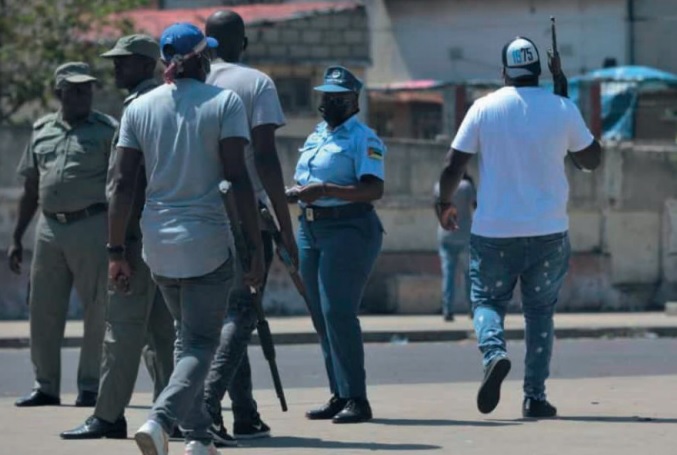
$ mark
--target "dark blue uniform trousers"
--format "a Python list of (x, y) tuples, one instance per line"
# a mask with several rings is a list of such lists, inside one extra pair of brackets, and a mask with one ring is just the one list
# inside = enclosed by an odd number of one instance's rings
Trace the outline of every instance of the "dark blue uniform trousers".
[(307, 290), (310, 312), (315, 329), (319, 335), (331, 392), (342, 398), (366, 398), (366, 377), (364, 365), (364, 351), (360, 324), (357, 316), (364, 289), (371, 271), (381, 249), (383, 232), (382, 226), (376, 212), (372, 211), (358, 217), (309, 221), (301, 216), (298, 237), (301, 276)]

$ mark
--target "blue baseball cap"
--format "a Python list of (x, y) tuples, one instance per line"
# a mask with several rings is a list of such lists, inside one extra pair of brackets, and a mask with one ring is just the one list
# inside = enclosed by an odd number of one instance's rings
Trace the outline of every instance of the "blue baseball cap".
[[(218, 45), (218, 41), (211, 37), (206, 37), (199, 28), (190, 23), (175, 23), (164, 30), (161, 36), (160, 43), (161, 54), (164, 61), (170, 61), (175, 55), (185, 56), (192, 54), (196, 54), (207, 48), (216, 48)], [(173, 52), (170, 56), (166, 52), (166, 46), (171, 46)]]
[(359, 93), (363, 85), (363, 83), (347, 69), (341, 66), (331, 66), (325, 71), (324, 80), (324, 84), (313, 88), (317, 91), (331, 93), (341, 93), (352, 92)]

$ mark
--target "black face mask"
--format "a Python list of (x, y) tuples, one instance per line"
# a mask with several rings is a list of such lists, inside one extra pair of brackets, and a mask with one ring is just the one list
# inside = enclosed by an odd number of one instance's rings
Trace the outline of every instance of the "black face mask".
[(322, 117), (327, 123), (332, 128), (340, 125), (351, 116), (355, 113), (351, 108), (352, 107), (352, 103), (344, 98), (332, 98), (324, 100), (318, 109), (322, 116)]

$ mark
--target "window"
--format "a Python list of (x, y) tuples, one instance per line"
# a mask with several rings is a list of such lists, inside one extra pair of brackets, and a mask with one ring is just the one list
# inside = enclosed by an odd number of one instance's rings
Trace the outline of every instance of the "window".
[(280, 101), (285, 112), (294, 113), (303, 113), (312, 111), (311, 100), (311, 82), (310, 78), (300, 77), (280, 77), (275, 79), (275, 83), (277, 88)]

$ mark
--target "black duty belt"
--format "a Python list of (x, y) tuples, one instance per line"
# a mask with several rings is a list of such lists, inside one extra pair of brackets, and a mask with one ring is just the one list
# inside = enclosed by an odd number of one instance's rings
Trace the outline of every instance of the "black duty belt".
[(364, 203), (354, 203), (344, 205), (329, 207), (309, 206), (301, 207), (301, 217), (308, 221), (314, 221), (326, 219), (337, 219), (358, 217), (372, 211), (374, 208), (372, 204)]
[(89, 206), (81, 210), (69, 212), (53, 212), (43, 211), (44, 216), (57, 221), (63, 224), (67, 224), (93, 216), (106, 211), (108, 207), (106, 203), (98, 203)]

